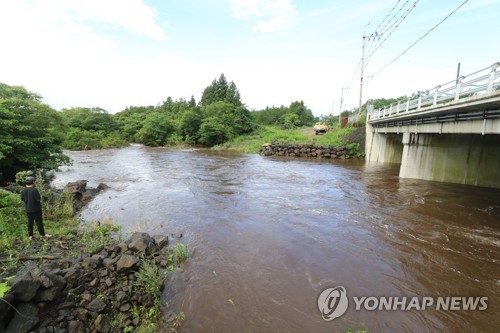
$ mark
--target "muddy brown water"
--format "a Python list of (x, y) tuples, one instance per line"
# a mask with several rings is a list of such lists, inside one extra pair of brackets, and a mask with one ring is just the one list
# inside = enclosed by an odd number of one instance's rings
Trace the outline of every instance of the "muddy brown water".
[[(173, 149), (151, 148), (135, 145), (126, 148), (101, 151), (67, 152), (74, 159), (74, 165), (57, 172), (54, 184), (59, 187), (69, 181), (87, 179), (94, 188), (100, 181), (112, 187), (94, 199), (81, 215), (85, 221), (108, 219), (123, 226), (125, 232), (142, 231), (153, 233), (183, 233), (183, 240), (195, 253), (183, 267), (183, 271), (171, 274), (164, 297), (175, 311), (183, 310), (187, 316), (180, 332), (344, 332), (348, 329), (376, 332), (500, 332), (500, 190), (398, 178), (398, 165), (367, 166), (363, 161), (337, 161), (293, 160), (197, 149)], [(343, 285), (349, 298), (355, 296), (442, 297), (461, 296), (488, 297), (488, 307), (485, 311), (471, 310), (439, 311), (432, 307), (422, 310), (356, 310), (352, 300), (344, 315), (329, 322), (323, 320), (316, 302), (323, 289)]]

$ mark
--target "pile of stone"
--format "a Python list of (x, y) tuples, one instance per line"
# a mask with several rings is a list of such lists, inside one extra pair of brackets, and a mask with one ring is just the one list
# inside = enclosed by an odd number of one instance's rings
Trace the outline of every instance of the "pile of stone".
[(260, 155), (267, 156), (278, 156), (312, 158), (346, 159), (354, 158), (357, 156), (349, 155), (347, 147), (335, 147), (328, 145), (321, 146), (309, 144), (294, 144), (277, 141), (272, 141), (271, 143), (267, 143), (262, 146), (260, 150)]
[[(91, 254), (82, 254), (73, 259), (62, 259), (46, 260), (42, 263), (28, 260), (9, 282), (11, 289), (0, 301), (0, 332), (13, 333), (37, 332), (43, 333), (123, 332), (125, 327), (139, 327), (142, 318), (134, 317), (131, 310), (143, 306), (147, 308), (153, 307), (153, 295), (137, 290), (135, 273), (139, 268), (141, 258), (155, 261), (159, 267), (167, 267), (170, 250), (167, 246), (168, 236), (151, 236), (146, 233), (134, 233), (128, 241), (99, 249)], [(122, 320), (113, 327), (112, 322), (120, 312)], [(160, 291), (162, 286), (158, 286)]]

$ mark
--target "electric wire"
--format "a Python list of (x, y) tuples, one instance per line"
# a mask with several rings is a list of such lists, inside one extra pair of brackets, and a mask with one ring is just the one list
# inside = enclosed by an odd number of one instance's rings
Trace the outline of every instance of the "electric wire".
[(382, 21), (377, 27), (375, 30), (376, 33), (380, 27), (385, 21), (396, 7), (399, 3), (402, 0), (398, 0), (396, 3), (386, 16)]
[(379, 32), (379, 28), (385, 20), (400, 2), (400, 0), (396, 3), (396, 4), (391, 10), (386, 17), (382, 22), (369, 37), (369, 41), (371, 37), (377, 37), (378, 35), (377, 41), (376, 43), (372, 43), (368, 48), (366, 54), (371, 54), (371, 52), (373, 47), (377, 48), (379, 44), (381, 38), (384, 33), (394, 26), (394, 24), (403, 16), (401, 16), (385, 30), (384, 30), (394, 19), (408, 3), (409, 1), (410, 0), (406, 0), (406, 1), (392, 17), (381, 29)]
[(397, 60), (402, 56), (414, 46), (423, 39), (431, 32), (445, 21), (452, 15), (468, 2), (470, 0), (466, 0), (461, 4), (434, 26), (422, 36), (412, 44), (400, 54), (388, 63), (382, 68), (373, 75), (372, 74), (373, 77), (379, 74)]
[(420, 0), (416, 0), (410, 8), (408, 8), (406, 12), (398, 19), (397, 24), (382, 42), (369, 54), (367, 58), (365, 67), (367, 66), (373, 55), (385, 42), (400, 25), (406, 18), (416, 6)]

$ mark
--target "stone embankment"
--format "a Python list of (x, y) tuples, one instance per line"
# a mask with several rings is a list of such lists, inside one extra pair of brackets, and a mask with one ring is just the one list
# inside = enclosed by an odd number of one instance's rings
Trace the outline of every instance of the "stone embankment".
[[(167, 267), (169, 253), (168, 236), (151, 236), (145, 233), (134, 233), (128, 241), (101, 248), (90, 254), (81, 254), (74, 258), (62, 258), (58, 257), (36, 258), (32, 261), (26, 261), (9, 282), (11, 289), (0, 301), (0, 332), (14, 333), (36, 332), (45, 333), (121, 332), (126, 328), (139, 326), (142, 318), (133, 316), (133, 310), (142, 307), (149, 308), (153, 306), (153, 296), (137, 288), (135, 272), (139, 269), (141, 259), (152, 260), (160, 267)], [(35, 259), (44, 259), (42, 263)], [(117, 317), (120, 321), (116, 322)]]
[(294, 144), (277, 141), (273, 141), (273, 142), (265, 144), (260, 148), (260, 155), (267, 156), (282, 156), (291, 157), (314, 158), (344, 159), (358, 158), (353, 154), (349, 154), (349, 150), (346, 146), (340, 147), (335, 147), (327, 145), (322, 146), (309, 144)]

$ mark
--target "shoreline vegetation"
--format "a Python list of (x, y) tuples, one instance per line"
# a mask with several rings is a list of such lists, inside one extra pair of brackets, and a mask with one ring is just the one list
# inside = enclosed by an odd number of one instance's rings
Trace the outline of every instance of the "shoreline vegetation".
[(326, 146), (334, 146), (338, 147), (343, 146), (349, 147), (359, 157), (364, 157), (364, 149), (365, 127), (352, 127), (338, 128), (338, 124), (330, 131), (322, 135), (315, 135), (312, 127), (304, 127), (293, 129), (282, 129), (276, 126), (268, 126), (262, 127), (250, 134), (240, 136), (220, 145), (215, 146), (211, 149), (221, 150), (226, 149), (233, 150), (245, 153), (254, 153), (258, 154), (263, 145), (276, 141), (292, 144)]
[(186, 245), (177, 241), (175, 245), (169, 245), (168, 236), (158, 235), (152, 237), (143, 233), (136, 233), (125, 240), (120, 227), (113, 225), (111, 221), (96, 222), (90, 225), (83, 226), (75, 214), (82, 204), (77, 203), (79, 195), (53, 189), (38, 182), (37, 186), (44, 200), (45, 231), (53, 235), (51, 239), (43, 239), (37, 234), (31, 242), (27, 237), (26, 218), (19, 193), (21, 185), (10, 184), (7, 189), (0, 189), (0, 331), (27, 332), (35, 330), (49, 332), (62, 330), (72, 332), (157, 332), (160, 326), (167, 332), (176, 332), (185, 317), (184, 312), (175, 313), (169, 309), (167, 301), (160, 298), (167, 276), (186, 261), (190, 254)]
[[(359, 154), (363, 153), (364, 138), (351, 136), (357, 126), (365, 126), (367, 104), (363, 105), (360, 113), (357, 109), (342, 112), (342, 129), (339, 123), (339, 116), (327, 115), (316, 117), (303, 101), (293, 101), (287, 106), (269, 106), (261, 110), (249, 110), (241, 99), (240, 92), (233, 81), (228, 82), (223, 74), (204, 89), (200, 100), (196, 101), (192, 95), (190, 99), (174, 99), (170, 97), (155, 106), (129, 106), (114, 115), (99, 107), (75, 107), (56, 110), (42, 102), (43, 97), (20, 86), (10, 86), (0, 82), (0, 186), (13, 181), (16, 174), (22, 171), (54, 170), (60, 166), (70, 164), (71, 160), (62, 150), (86, 150), (124, 147), (131, 143), (137, 143), (152, 147), (175, 146), (182, 145), (212, 147), (216, 149), (234, 149), (239, 151), (257, 153), (261, 145), (274, 141), (293, 143), (337, 146), (359, 143)], [(368, 101), (375, 109), (395, 103), (398, 99)], [(322, 122), (332, 129), (321, 135), (315, 135), (314, 125), (318, 122)]]
[[(44, 199), (43, 209), (45, 229), (55, 236), (48, 240), (30, 242), (27, 236), (25, 215), (19, 193), (25, 177), (37, 174), (40, 181), (50, 171), (73, 163), (63, 150), (87, 150), (125, 147), (133, 142), (154, 147), (175, 146), (206, 147), (258, 154), (263, 145), (278, 142), (315, 146), (344, 147), (350, 156), (364, 157), (364, 125), (368, 101), (361, 109), (344, 110), (340, 116), (327, 116), (315, 117), (303, 101), (293, 101), (287, 106), (271, 106), (261, 110), (249, 110), (242, 100), (237, 85), (222, 74), (204, 89), (199, 102), (193, 98), (175, 100), (170, 97), (155, 106), (130, 106), (114, 115), (99, 107), (75, 107), (57, 110), (42, 102), (42, 96), (23, 87), (0, 84), (0, 333), (20, 312), (14, 299), (6, 300), (19, 272), (25, 276), (36, 276), (46, 282), (45, 289), (34, 290), (29, 300), (39, 296), (37, 304), (26, 305), (24, 310), (34, 313), (47, 310), (45, 301), (39, 300), (67, 298), (71, 296), (65, 286), (60, 288), (50, 298), (48, 290), (60, 282), (66, 286), (69, 281), (62, 282), (60, 278), (69, 262), (82, 269), (82, 278), (95, 285), (102, 280), (93, 274), (99, 271), (109, 289), (120, 287), (145, 290), (154, 302), (128, 307), (117, 300), (111, 301), (107, 299), (118, 295), (111, 293), (100, 293), (75, 299), (85, 306), (95, 296), (99, 304), (106, 304), (102, 312), (72, 307), (54, 308), (60, 312), (58, 318), (67, 317), (60, 326), (72, 326), (75, 332), (84, 330), (71, 318), (75, 313), (68, 312), (70, 308), (79, 313), (83, 318), (95, 320), (89, 325), (100, 332), (154, 332), (159, 322), (160, 307), (158, 286), (163, 283), (164, 275), (179, 265), (190, 256), (186, 247), (179, 243), (164, 252), (160, 249), (147, 261), (142, 257), (137, 260), (124, 281), (118, 283), (117, 277), (102, 266), (106, 256), (120, 257), (137, 254), (122, 238), (121, 229), (108, 221), (99, 221), (91, 228), (83, 228), (76, 214), (75, 195), (52, 189), (39, 181), (37, 186)], [(185, 318), (182, 313), (168, 315), (169, 322), (161, 327), (174, 332)], [(395, 103), (400, 99), (380, 99), (368, 102), (376, 109)], [(328, 124), (331, 129), (322, 135), (316, 135), (313, 126), (317, 121)], [(347, 124), (348, 116), (362, 115), (355, 123)], [(47, 323), (36, 321), (26, 332), (34, 327), (39, 328)], [(48, 273), (44, 271), (49, 265), (62, 267)], [(55, 262), (57, 257), (63, 258), (67, 263)], [(53, 332), (54, 328), (40, 331)], [(93, 262), (93, 267), (88, 266), (88, 261)], [(342, 129), (338, 118), (342, 118)]]

